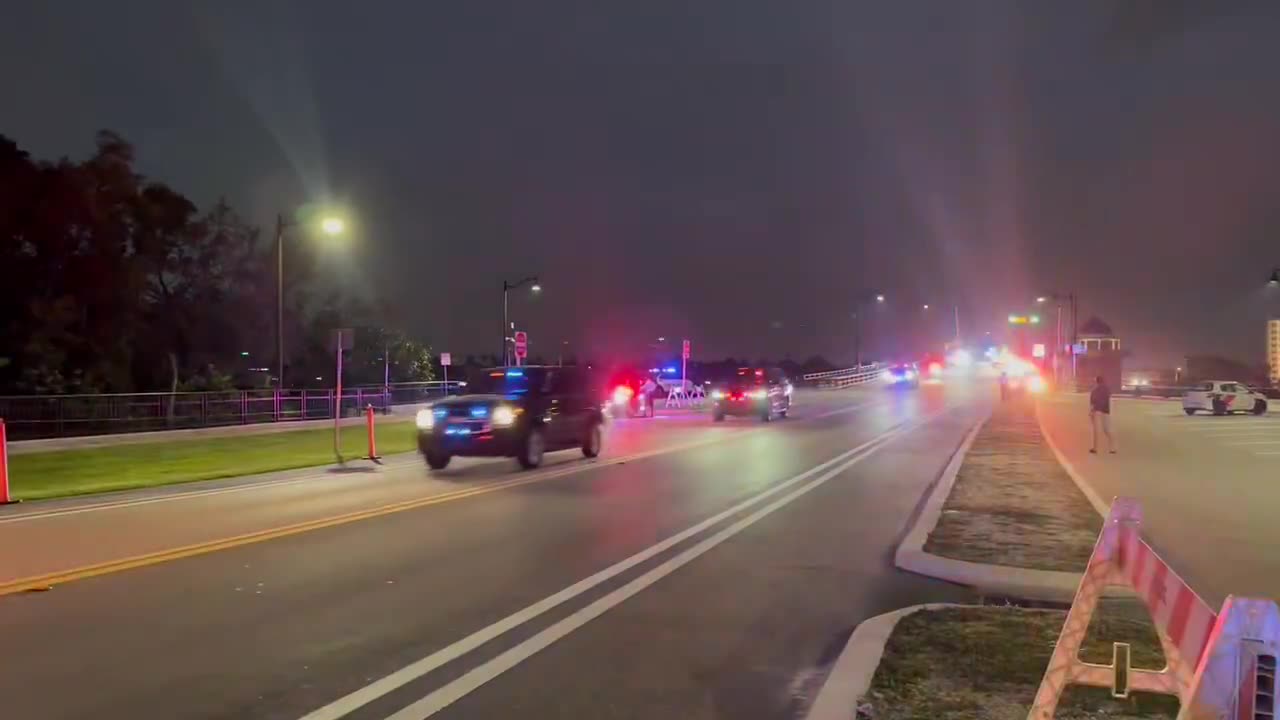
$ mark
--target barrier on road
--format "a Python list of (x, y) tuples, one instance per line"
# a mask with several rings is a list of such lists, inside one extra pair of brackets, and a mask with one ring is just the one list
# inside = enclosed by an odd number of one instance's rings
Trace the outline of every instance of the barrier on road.
[[(1219, 616), (1140, 538), (1141, 508), (1134, 499), (1116, 498), (1096, 543), (1028, 716), (1029, 720), (1051, 719), (1064, 689), (1071, 684), (1110, 688), (1115, 697), (1126, 697), (1134, 690), (1178, 696), (1181, 705), (1180, 720), (1275, 718), (1276, 647), (1280, 646), (1280, 615), (1273, 601), (1229, 598)], [(1084, 663), (1077, 656), (1103, 590), (1116, 584), (1134, 590), (1152, 616), (1167, 664), (1159, 671), (1130, 668), (1129, 645), (1115, 642), (1111, 665)]]
[(376, 445), (376, 427), (375, 410), (372, 404), (366, 406), (366, 416), (368, 447), (368, 454), (364, 459), (370, 460), (377, 464), (381, 464), (382, 457), (377, 454)]
[(0, 505), (12, 504), (20, 501), (11, 498), (9, 483), (7, 461), (7, 440), (4, 419), (0, 417)]
[(672, 386), (664, 400), (663, 408), (701, 408), (705, 401), (706, 395), (703, 385), (691, 384), (688, 388), (683, 385), (677, 386)]

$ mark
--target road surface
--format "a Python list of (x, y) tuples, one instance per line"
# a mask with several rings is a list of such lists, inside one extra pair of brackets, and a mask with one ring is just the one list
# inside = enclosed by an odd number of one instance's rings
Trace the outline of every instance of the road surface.
[(967, 599), (965, 590), (893, 570), (891, 555), (923, 495), (989, 400), (990, 388), (958, 386), (804, 394), (790, 419), (769, 424), (737, 419), (714, 425), (704, 414), (618, 422), (609, 429), (605, 457), (592, 464), (569, 452), (535, 473), (515, 473), (508, 461), (473, 461), (431, 478), (413, 457), (398, 457), (377, 474), (306, 472), (168, 490), (39, 504), (0, 513), (0, 561), (9, 579), (56, 574), (51, 591), (0, 594), (0, 696), (6, 718), (281, 718), (286, 720), (448, 718), (784, 718), (798, 715), (858, 621), (910, 603)]
[(1106, 503), (1117, 495), (1141, 499), (1144, 512), (1144, 536), (1184, 579), (1215, 608), (1229, 594), (1280, 598), (1280, 577), (1275, 551), (1280, 541), (1280, 414), (1216, 416), (1206, 415), (1185, 416), (1178, 401), (1112, 398), (1112, 426), (1119, 448), (1118, 455), (1089, 455), (1088, 396), (1071, 394), (1043, 399), (1039, 409), (1045, 430), (1070, 463)]

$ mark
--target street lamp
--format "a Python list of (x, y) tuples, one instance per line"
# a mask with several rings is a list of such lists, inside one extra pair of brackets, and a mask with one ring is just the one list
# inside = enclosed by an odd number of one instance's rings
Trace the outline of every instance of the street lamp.
[(517, 289), (527, 284), (531, 284), (530, 291), (534, 293), (540, 293), (542, 289), (537, 276), (528, 276), (516, 282), (503, 281), (503, 329), (502, 346), (503, 366), (509, 366), (508, 343), (508, 333), (511, 329), (508, 317), (508, 291)]
[[(278, 214), (276, 223), (277, 305), (276, 332), (278, 380), (277, 387), (283, 391), (285, 384), (285, 359), (283, 329), (284, 262), (284, 238), (286, 229), (299, 225), (298, 221), (286, 220), (283, 214)], [(346, 222), (340, 217), (329, 215), (320, 219), (319, 228), (325, 235), (334, 236), (345, 234)]]
[(1072, 361), (1072, 376), (1075, 377), (1075, 352), (1074, 347), (1077, 342), (1077, 330), (1078, 326), (1077, 309), (1077, 298), (1075, 292), (1073, 291), (1064, 294), (1055, 292), (1045, 296), (1040, 296), (1035, 299), (1038, 304), (1051, 300), (1055, 302), (1057, 314), (1055, 336), (1055, 347), (1053, 356), (1055, 380), (1059, 379), (1058, 359), (1063, 351), (1063, 342), (1066, 338), (1063, 328), (1063, 301), (1065, 300), (1070, 311), (1070, 339), (1072, 347), (1071, 355)]
[(855, 297), (854, 303), (855, 307), (854, 311), (855, 329), (855, 366), (861, 367), (861, 324), (863, 305), (869, 305), (872, 300), (878, 304), (883, 304), (886, 300), (885, 294), (880, 293), (864, 293)]
[(929, 310), (930, 306), (926, 303), (927, 304), (923, 304), (923, 310)]

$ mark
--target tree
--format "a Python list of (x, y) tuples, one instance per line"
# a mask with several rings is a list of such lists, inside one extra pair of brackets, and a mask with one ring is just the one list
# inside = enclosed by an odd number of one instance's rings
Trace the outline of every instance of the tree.
[(353, 384), (382, 384), (387, 374), (390, 382), (405, 382), (426, 381), (434, 379), (432, 354), (429, 348), (399, 331), (376, 327), (356, 328), (356, 338), (347, 372), (347, 381)]

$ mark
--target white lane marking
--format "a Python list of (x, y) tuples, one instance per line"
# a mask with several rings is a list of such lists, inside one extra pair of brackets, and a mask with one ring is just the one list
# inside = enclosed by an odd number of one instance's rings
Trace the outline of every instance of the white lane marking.
[(887, 437), (873, 447), (842, 462), (835, 467), (655, 567), (636, 578), (466, 673), (390, 716), (386, 720), (425, 720), (512, 668), (679, 569), (760, 520), (823, 484), (872, 454), (889, 441)]
[(733, 506), (631, 556), (480, 630), (304, 716), (299, 720), (336, 720), (381, 697), (474, 650), (484, 644), (582, 594), (639, 564), (644, 562), (697, 535), (736, 514), (851, 457), (877, 446), (907, 429), (905, 425), (900, 424), (862, 444), (738, 503)]
[(1245, 440), (1247, 441), (1228, 442), (1224, 444), (1230, 446), (1240, 446), (1263, 445), (1280, 445), (1280, 440)]
[(1254, 454), (1258, 455), (1269, 456), (1276, 455), (1280, 455), (1280, 451), (1255, 451)]
[[(311, 474), (300, 477), (244, 483), (233, 486), (166, 493), (157, 496), (80, 505), (74, 507), (22, 513), (0, 518), (0, 525), (108, 510), (121, 509), (158, 503), (180, 501), (218, 495), (286, 486), (340, 476), (329, 472)], [(602, 457), (599, 462), (573, 466), (570, 474), (605, 465), (621, 463), (698, 447), (725, 441), (764, 430), (764, 428), (756, 428), (743, 432), (732, 432), (692, 443), (679, 444), (656, 450), (615, 458)], [(806, 417), (797, 417), (797, 421), (814, 420), (855, 411), (863, 407), (882, 405), (884, 401), (868, 401)], [(396, 469), (418, 465), (415, 457), (407, 457), (412, 453), (404, 453), (398, 458), (384, 462), (383, 469)], [(481, 464), (499, 464), (501, 459)], [(558, 470), (552, 467), (548, 472)]]

